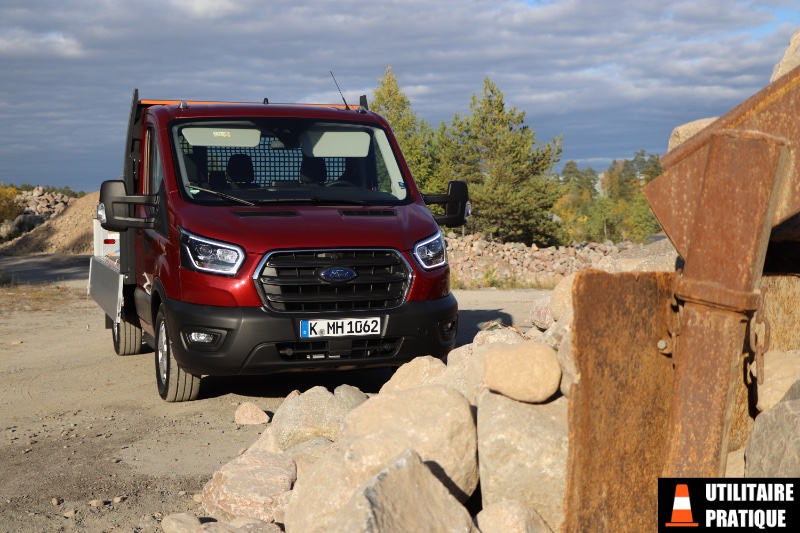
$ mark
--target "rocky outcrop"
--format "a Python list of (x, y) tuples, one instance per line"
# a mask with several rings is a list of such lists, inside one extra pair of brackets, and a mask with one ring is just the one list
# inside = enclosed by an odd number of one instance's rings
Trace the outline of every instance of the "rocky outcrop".
[(328, 533), (404, 533), (415, 531), (450, 533), (478, 533), (467, 510), (462, 506), (431, 472), (417, 453), (410, 449), (406, 449), (383, 469), (361, 486), (325, 528)]
[(798, 30), (792, 36), (788, 47), (783, 57), (779, 63), (775, 65), (772, 75), (770, 79), (770, 84), (800, 64), (800, 30)]
[(615, 244), (610, 242), (602, 243), (577, 243), (570, 246), (551, 247), (540, 249), (534, 245), (530, 247), (522, 243), (497, 243), (489, 241), (480, 233), (459, 236), (451, 231), (446, 238), (448, 255), (454, 286), (458, 287), (473, 288), (510, 284), (525, 286), (552, 287), (564, 276), (588, 267), (597, 266), (603, 258), (616, 256), (624, 251), (638, 249), (643, 246), (627, 242)]
[(5, 221), (0, 221), (0, 241), (9, 239), (30, 231), (42, 224), (54, 216), (61, 213), (76, 202), (77, 198), (67, 196), (60, 193), (45, 192), (42, 187), (36, 187), (29, 191), (21, 191), (17, 196), (18, 201), (24, 208), (24, 212), (13, 220)]

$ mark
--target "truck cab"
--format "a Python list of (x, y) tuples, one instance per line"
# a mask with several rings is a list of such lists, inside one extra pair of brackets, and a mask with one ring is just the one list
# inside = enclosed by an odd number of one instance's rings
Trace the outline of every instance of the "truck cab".
[[(103, 182), (97, 216), (102, 231), (119, 232), (119, 253), (115, 258), (93, 256), (90, 274), (90, 293), (105, 312), (118, 355), (138, 353), (146, 343), (154, 348), (157, 389), (165, 401), (196, 400), (203, 375), (236, 375), (396, 366), (422, 355), (445, 356), (454, 346), (458, 320), (456, 300), (450, 290), (446, 247), (439, 225), (463, 225), (470, 209), (465, 183), (451, 181), (447, 194), (424, 197), (415, 184), (386, 120), (367, 109), (365, 97), (360, 106), (164, 101), (140, 100), (135, 90), (126, 143), (123, 179)], [(433, 217), (426, 203), (440, 203), (444, 214)]]

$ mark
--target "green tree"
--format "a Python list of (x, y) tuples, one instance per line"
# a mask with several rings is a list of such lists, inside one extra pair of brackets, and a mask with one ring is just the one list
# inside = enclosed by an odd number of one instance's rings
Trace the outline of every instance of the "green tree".
[(588, 215), (597, 196), (597, 189), (598, 177), (596, 172), (590, 167), (580, 170), (574, 161), (568, 161), (562, 170), (561, 179), (562, 188), (561, 195), (554, 207), (554, 212), (561, 218), (563, 231), (561, 240), (566, 242), (575, 241), (579, 242), (588, 240)]
[(552, 207), (561, 194), (557, 179), (548, 176), (561, 154), (561, 139), (554, 139), (549, 143), (538, 142), (533, 131), (524, 122), (525, 114), (514, 107), (507, 109), (503, 94), (498, 87), (486, 77), (480, 97), (472, 94), (469, 115), (454, 115), (450, 128), (437, 130), (438, 156), (435, 184), (438, 190), (442, 190), (448, 180), (462, 180), (470, 184), (470, 194), (475, 212), (469, 224), (471, 230), (480, 231), (502, 241), (513, 240), (544, 245), (557, 241), (558, 225), (553, 219)]
[(432, 127), (425, 121), (417, 116), (411, 109), (411, 102), (399, 86), (398, 80), (389, 66), (386, 70), (383, 77), (379, 79), (379, 85), (373, 92), (371, 109), (382, 115), (390, 124), (409, 168), (418, 186), (427, 192), (428, 184), (431, 180), (432, 168), (432, 158), (429, 150), (434, 134)]

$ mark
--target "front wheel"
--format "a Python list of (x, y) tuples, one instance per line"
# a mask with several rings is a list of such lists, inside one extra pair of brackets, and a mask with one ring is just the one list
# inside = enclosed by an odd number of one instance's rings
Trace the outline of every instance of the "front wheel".
[(107, 317), (107, 321), (111, 322), (112, 338), (115, 351), (120, 356), (140, 354), (142, 351), (142, 330), (139, 325), (127, 321), (123, 313), (123, 315), (118, 323)]
[(155, 322), (156, 343), (155, 352), (155, 363), (158, 391), (161, 398), (168, 402), (179, 402), (195, 400), (198, 396), (200, 385), (200, 377), (186, 372), (178, 366), (172, 354), (172, 347), (169, 335), (168, 325), (163, 304), (158, 309)]

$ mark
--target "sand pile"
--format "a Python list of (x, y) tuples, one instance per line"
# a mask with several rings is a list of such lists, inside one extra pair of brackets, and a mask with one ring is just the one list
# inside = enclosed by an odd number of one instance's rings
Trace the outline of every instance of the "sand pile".
[(61, 213), (29, 232), (11, 241), (0, 245), (0, 254), (16, 256), (35, 254), (93, 254), (93, 239), (92, 226), (97, 204), (99, 200), (99, 191), (87, 195), (77, 201)]

